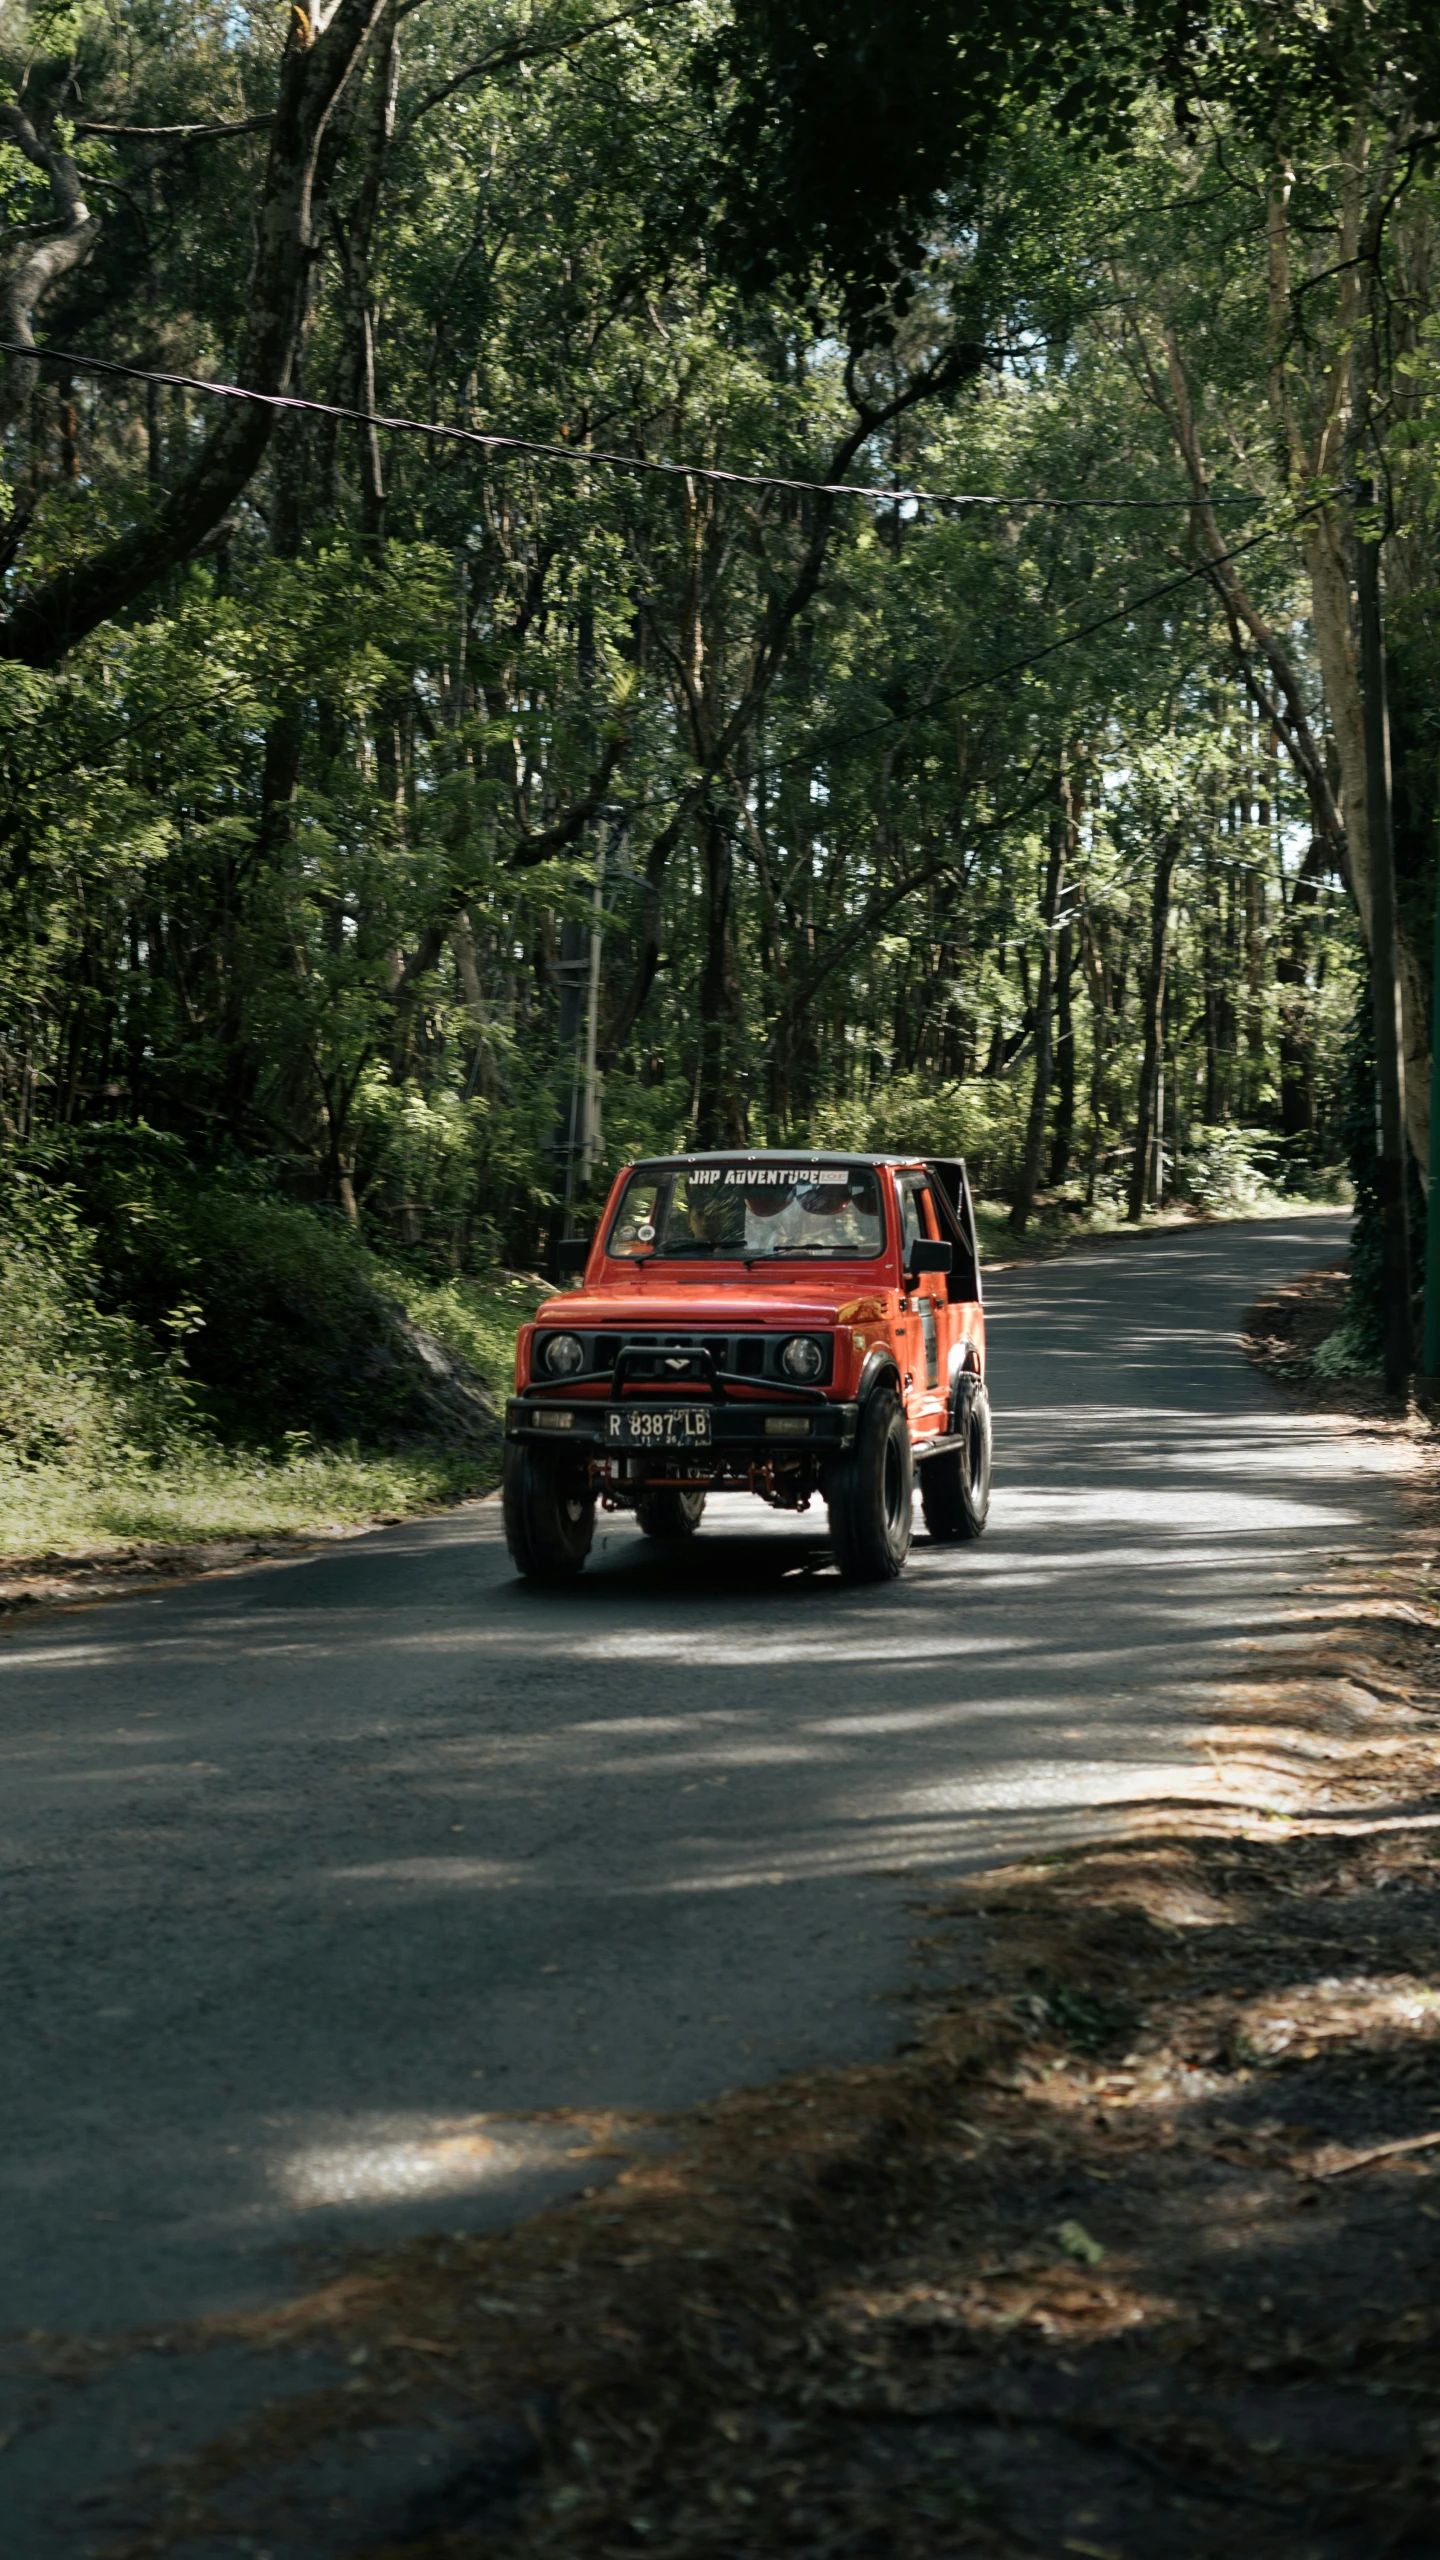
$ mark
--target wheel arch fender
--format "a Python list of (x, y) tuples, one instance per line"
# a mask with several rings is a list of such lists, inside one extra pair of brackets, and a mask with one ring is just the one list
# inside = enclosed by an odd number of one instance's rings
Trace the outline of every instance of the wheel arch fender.
[(899, 1368), (892, 1351), (884, 1347), (876, 1346), (867, 1354), (856, 1391), (856, 1402), (865, 1403), (882, 1387), (891, 1386), (898, 1392), (903, 1392)]
[(968, 1375), (983, 1381), (984, 1375), (983, 1361), (978, 1345), (968, 1337), (963, 1337), (952, 1345), (949, 1358), (949, 1389), (952, 1402), (962, 1377)]

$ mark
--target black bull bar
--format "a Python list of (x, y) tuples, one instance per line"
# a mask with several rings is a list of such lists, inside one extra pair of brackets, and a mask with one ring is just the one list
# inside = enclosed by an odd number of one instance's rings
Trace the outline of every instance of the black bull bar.
[[(818, 1387), (767, 1379), (758, 1394), (756, 1379), (720, 1369), (707, 1345), (628, 1344), (617, 1350), (606, 1400), (575, 1394), (574, 1384), (534, 1387), (506, 1403), (506, 1440), (570, 1447), (589, 1456), (602, 1449), (614, 1455), (693, 1456), (712, 1450), (722, 1458), (775, 1457), (814, 1449), (830, 1455), (853, 1446), (860, 1409), (858, 1404), (834, 1402)], [(708, 1428), (703, 1438), (684, 1436), (639, 1444), (611, 1422), (614, 1415), (685, 1410), (692, 1395), (698, 1398), (692, 1410), (705, 1413)]]

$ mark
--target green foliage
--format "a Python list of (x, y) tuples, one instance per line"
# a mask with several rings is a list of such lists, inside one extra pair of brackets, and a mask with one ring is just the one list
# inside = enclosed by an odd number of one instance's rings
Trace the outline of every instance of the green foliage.
[(443, 1413), (389, 1272), (342, 1219), (233, 1178), (196, 1180), (176, 1140), (159, 1132), (110, 1126), (89, 1133), (64, 1152), (85, 1212), (95, 1223), (94, 1256), (121, 1319), (140, 1325), (155, 1342), (170, 1338), (212, 1430), (226, 1439), (279, 1448), (294, 1437), (388, 1446), (421, 1436), (464, 1437), (465, 1410)]
[(490, 1487), (497, 1472), (497, 1442), (470, 1380), (480, 1380), (496, 1404), (512, 1385), (515, 1332), (548, 1286), (507, 1272), (437, 1284), (375, 1257), (327, 1216), (215, 1182), (197, 1191), (164, 1139), (141, 1129), (71, 1152), (72, 1184), (10, 1167), (0, 1214), (0, 1556), (112, 1548), (138, 1539), (186, 1543), (276, 1535), (422, 1510)]
[[(1375, 258), (1395, 326), (1377, 347), (1397, 530), (1390, 546), (1403, 918), (1413, 950), (1430, 947), (1440, 685), (1434, 179), (1406, 141), (1430, 60), (1416, 11), (1151, 5), (737, 6), (535, 17), (503, 0), (431, 0), (396, 16), (396, 114), (388, 137), (374, 44), (329, 131), (318, 188), (304, 387), (352, 407), (373, 373), (381, 409), (539, 438), (564, 460), (385, 434), (379, 456), (352, 426), (287, 416), (219, 534), (41, 676), (0, 661), (0, 1149), (53, 1189), (88, 1279), (15, 1284), (52, 1381), (71, 1363), (77, 1449), (112, 1404), (136, 1448), (198, 1430), (255, 1451), (444, 1436), (413, 1321), (499, 1380), (511, 1301), (496, 1269), (542, 1270), (633, 1154), (738, 1139), (960, 1152), (997, 1203), (1016, 1187), (1037, 1067), (1042, 962), (1053, 984), (1042, 1196), (1114, 1220), (1135, 1154), (1157, 852), (1175, 854), (1161, 1005), (1164, 1183), (1172, 1203), (1229, 1210), (1322, 1182), (1335, 1163), (1359, 939), (1248, 632), (1278, 634), (1323, 764), (1331, 749), (1307, 539), (1292, 516), (1311, 484), (1274, 432), (1286, 403), (1304, 443), (1355, 330), (1334, 102), (1351, 91), (1396, 182)], [(269, 112), (278, 75), (274, 17), (220, 0), (142, 0), (124, 13), (11, 11), (0, 66), (41, 132), (78, 155), (101, 234), (40, 315), (52, 344), (229, 376), (242, 346), (264, 130), (169, 148), (65, 124), (233, 123)], [(147, 513), (191, 465), (213, 420), (201, 398), (76, 373), (28, 389), (2, 444), (7, 595), (18, 598)], [(1207, 576), (1176, 404), (1181, 383), (1253, 617), (1232, 621)], [(869, 501), (601, 469), (592, 448), (814, 482), (833, 472), (898, 495)], [(1295, 323), (1275, 345), (1268, 186), (1282, 107), (1293, 176)], [(0, 157), (13, 246), (45, 212), (40, 172), (8, 146)], [(15, 1446), (53, 1443), (12, 1358)], [(1056, 827), (1067, 830), (1063, 889), (1045, 909)]]
[(912, 0), (739, 0), (731, 23), (713, 38), (701, 58), (713, 93), (725, 102), (726, 247), (749, 283), (820, 266), (841, 282), (860, 311), (873, 310), (895, 283), (923, 266), (941, 201), (953, 223), (964, 225), (984, 206), (997, 148), (1021, 112), (1043, 100), (1047, 124), (1083, 135), (1090, 149), (1121, 130), (1155, 45), (1147, 10), (1049, 0), (962, 0), (940, 8)]
[(985, 1078), (935, 1085), (929, 1078), (913, 1075), (892, 1077), (869, 1098), (833, 1102), (818, 1109), (811, 1122), (810, 1139), (817, 1147), (908, 1151), (931, 1155), (963, 1157), (968, 1163), (973, 1187), (982, 1192), (1002, 1191), (1014, 1171), (1029, 1106), (1024, 1076)]
[(459, 1360), (487, 1384), (498, 1406), (514, 1388), (516, 1336), (520, 1325), (530, 1320), (543, 1299), (553, 1293), (551, 1283), (537, 1276), (497, 1271), (475, 1278), (457, 1276), (441, 1281), (419, 1279), (412, 1273), (390, 1275), (411, 1316), (425, 1327)]
[(1211, 1213), (1229, 1214), (1262, 1208), (1276, 1198), (1274, 1141), (1264, 1129), (1196, 1124), (1188, 1132), (1181, 1176), (1186, 1196)]
[[(1132, 2041), (1140, 2018), (1133, 2002), (1095, 1991), (1090, 1985), (1037, 1975), (1034, 1988), (1019, 1996), (1015, 2005), (1020, 2015), (1050, 2029), (1060, 2041), (1083, 2053), (1096, 2054)], [(1076, 2248), (1071, 2254), (1085, 2254)]]
[(400, 1518), (451, 1504), (489, 1488), (495, 1472), (472, 1454), (430, 1445), (380, 1454), (294, 1443), (282, 1452), (227, 1451), (201, 1439), (171, 1445), (163, 1466), (132, 1456), (91, 1453), (85, 1464), (14, 1465), (0, 1454), (0, 1557), (12, 1562), (51, 1554), (104, 1554), (152, 1541), (189, 1548), (233, 1540), (280, 1539)]
[(25, 1470), (48, 1465), (84, 1470), (130, 1458), (161, 1459), (193, 1430), (193, 1408), (175, 1342), (165, 1348), (129, 1315), (103, 1311), (98, 1302), (100, 1269), (93, 1236), (82, 1225), (74, 1199), (12, 1166), (0, 1170), (0, 1467)]
[(1159, 90), (1185, 139), (1208, 119), (1262, 142), (1313, 128), (1328, 142), (1369, 92), (1389, 90), (1419, 123), (1440, 113), (1440, 34), (1428, 0), (1314, 7), (1292, 0), (1257, 10), (1250, 0), (1207, 0), (1179, 9), (1169, 0), (871, 0), (737, 0), (733, 15), (701, 48), (702, 77), (724, 114), (725, 247), (748, 283), (821, 268), (842, 283), (858, 309), (872, 313), (897, 282), (923, 270), (944, 217), (965, 224), (984, 206), (995, 159), (1019, 116), (1040, 108), (1047, 128), (1069, 135), (1089, 158), (1124, 155)]

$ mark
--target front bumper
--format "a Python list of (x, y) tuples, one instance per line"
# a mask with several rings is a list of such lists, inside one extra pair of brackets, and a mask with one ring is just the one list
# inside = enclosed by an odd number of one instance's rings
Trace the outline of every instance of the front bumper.
[[(860, 1410), (858, 1404), (817, 1400), (800, 1407), (790, 1402), (718, 1402), (704, 1406), (710, 1423), (708, 1439), (640, 1444), (612, 1433), (611, 1415), (630, 1417), (640, 1410), (660, 1415), (671, 1400), (628, 1398), (624, 1404), (577, 1400), (569, 1403), (551, 1393), (543, 1397), (514, 1397), (506, 1405), (505, 1437), (510, 1441), (574, 1448), (587, 1456), (675, 1458), (691, 1461), (768, 1458), (814, 1450), (830, 1455), (854, 1445)], [(694, 1411), (694, 1400), (675, 1399), (672, 1409), (677, 1413)]]

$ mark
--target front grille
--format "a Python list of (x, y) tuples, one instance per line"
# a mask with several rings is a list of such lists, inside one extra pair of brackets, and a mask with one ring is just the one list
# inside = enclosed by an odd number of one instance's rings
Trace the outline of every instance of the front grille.
[[(794, 1330), (736, 1335), (709, 1332), (664, 1330), (657, 1328), (640, 1331), (619, 1329), (576, 1333), (584, 1353), (584, 1367), (569, 1381), (552, 1380), (544, 1365), (545, 1346), (556, 1327), (535, 1337), (532, 1374), (537, 1384), (558, 1385), (611, 1374), (620, 1349), (659, 1353), (704, 1350), (717, 1371), (762, 1382), (767, 1377), (784, 1378), (779, 1362), (780, 1347)], [(815, 1332), (825, 1349), (825, 1359), (818, 1383), (824, 1383), (833, 1375), (833, 1336), (816, 1327)]]

